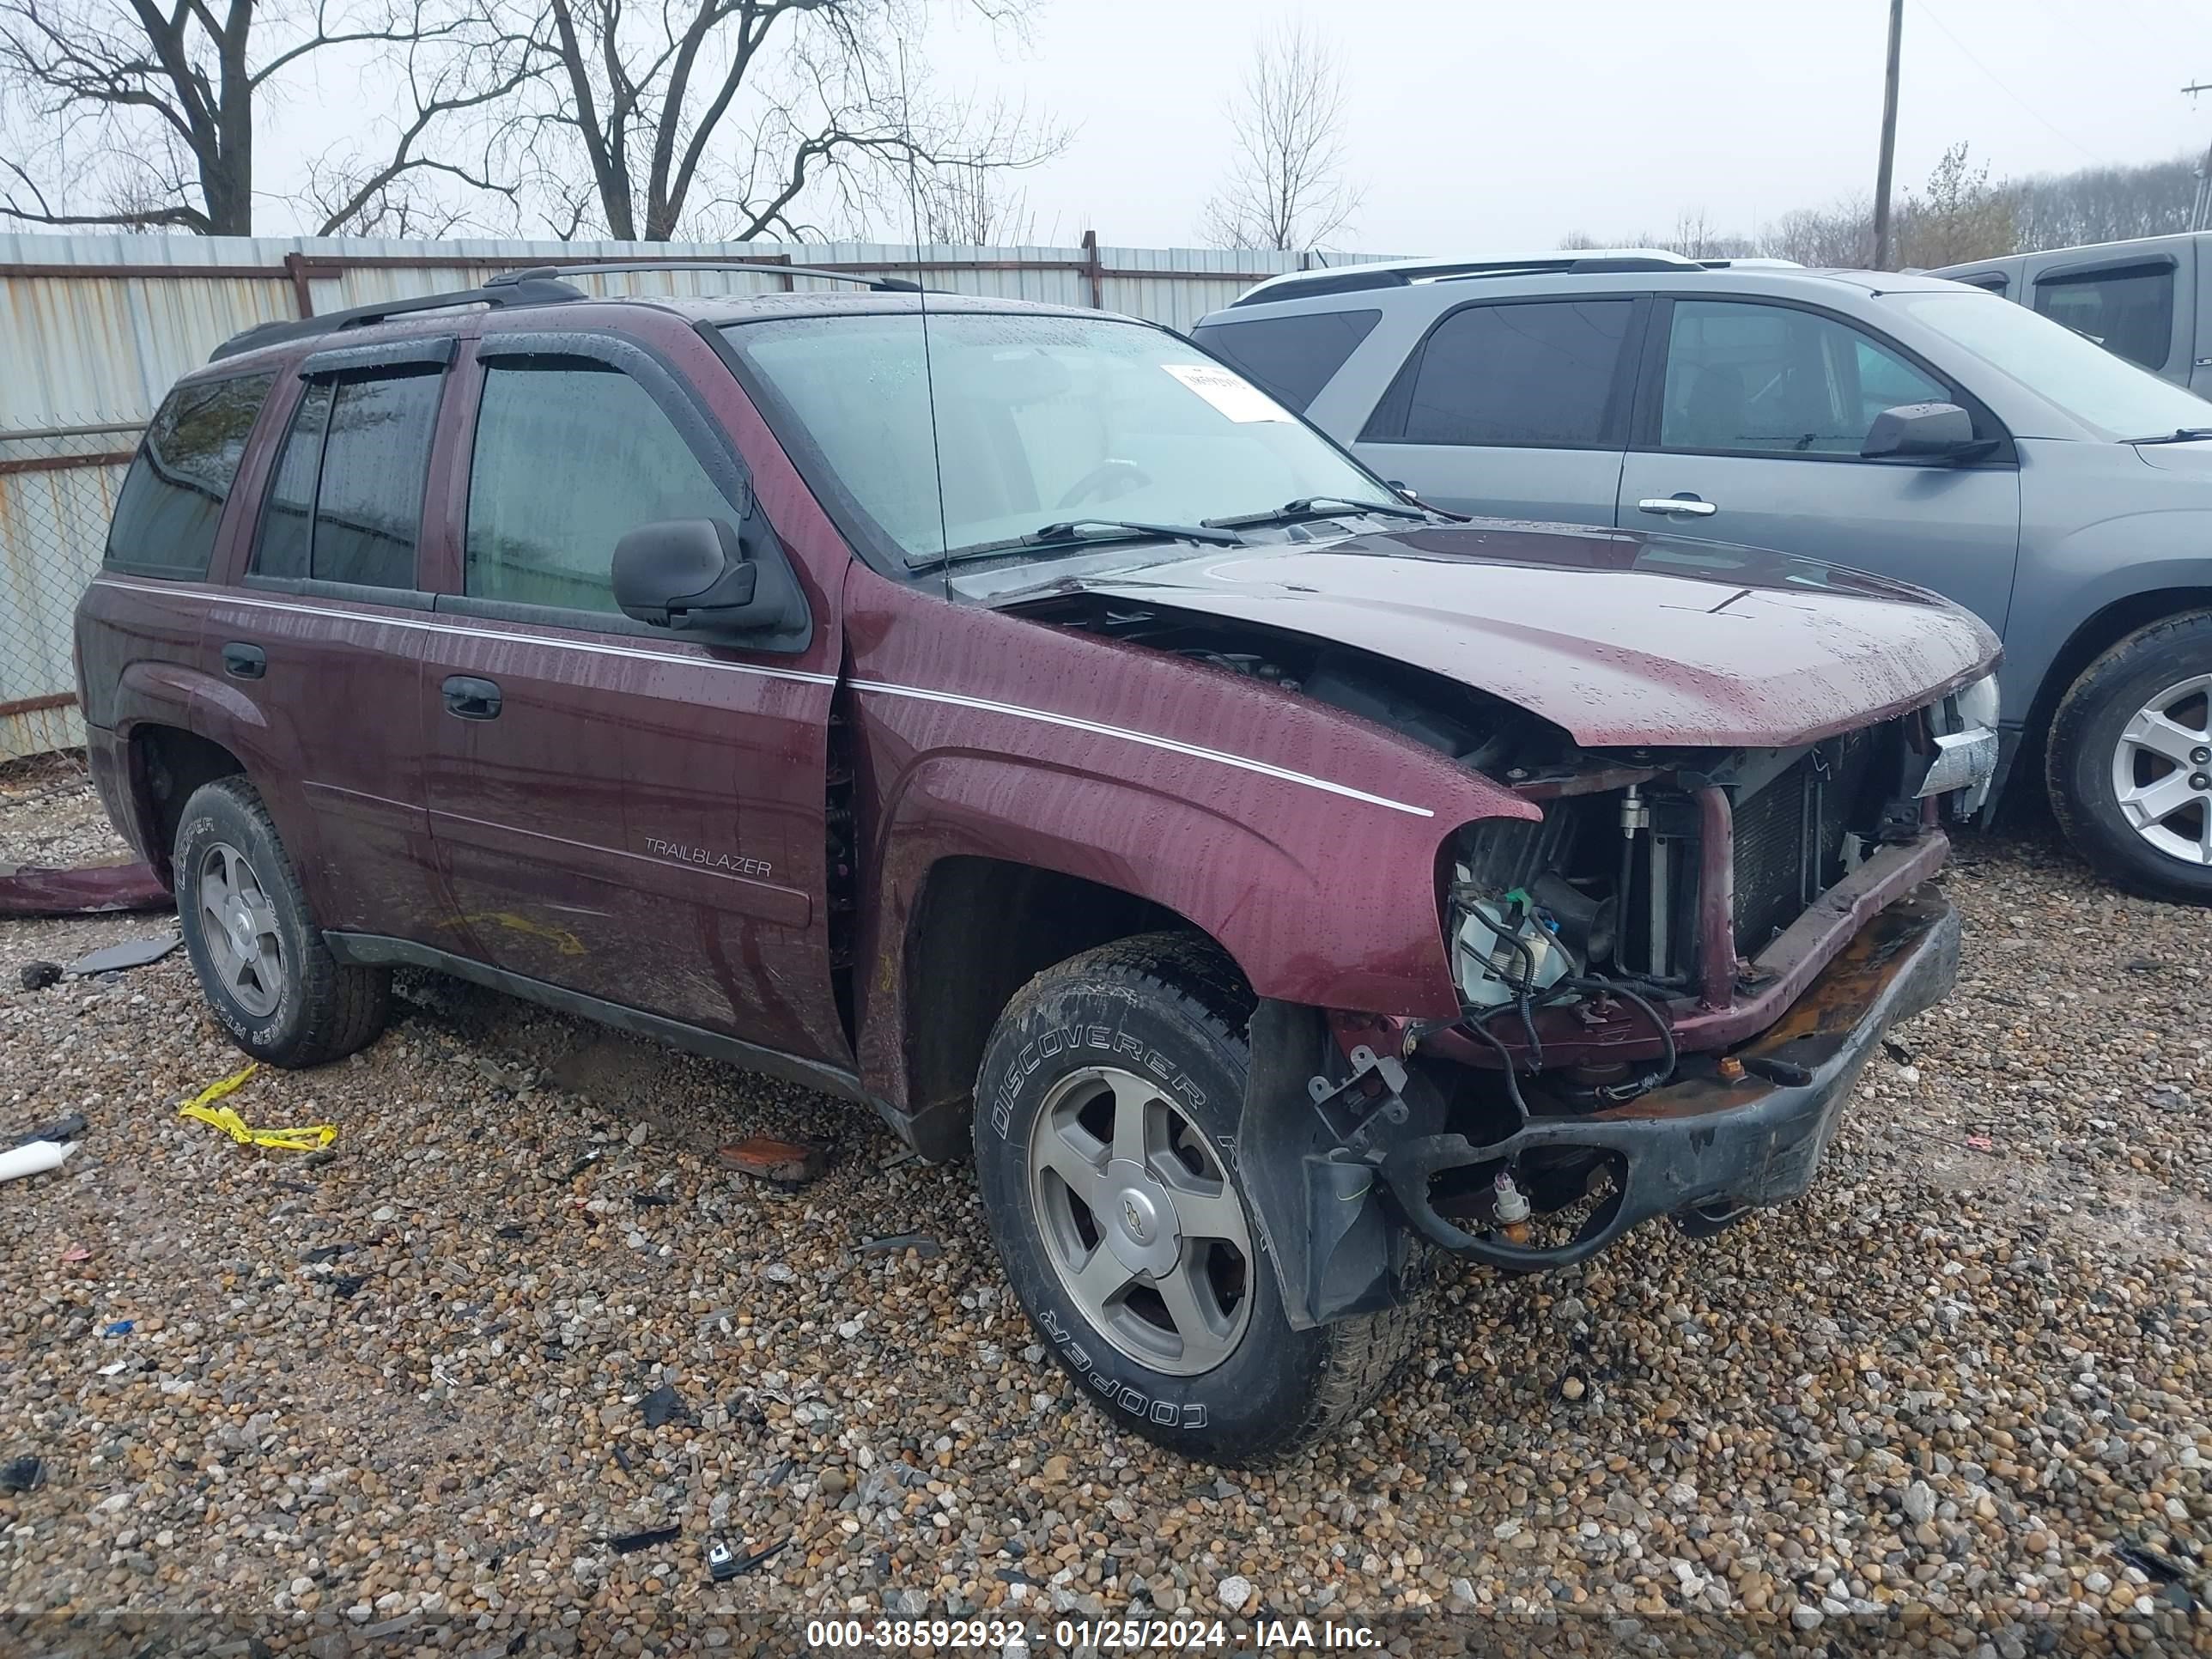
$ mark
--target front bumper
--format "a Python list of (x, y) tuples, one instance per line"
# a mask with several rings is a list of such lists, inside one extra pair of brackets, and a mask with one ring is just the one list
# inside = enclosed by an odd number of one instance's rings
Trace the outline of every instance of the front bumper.
[[(1792, 1199), (1808, 1189), (1858, 1071), (1890, 1024), (1939, 1000), (1956, 977), (1960, 933), (1958, 914), (1933, 886), (1924, 885), (1881, 911), (1825, 967), (1778, 1020), (1730, 1054), (1743, 1073), (1730, 1082), (1722, 1071), (1652, 1091), (1623, 1105), (1575, 1116), (1538, 1116), (1505, 1140), (1477, 1146), (1458, 1133), (1425, 1136), (1398, 1142), (1382, 1160), (1383, 1176), (1408, 1223), (1438, 1248), (1512, 1272), (1571, 1267), (1602, 1251), (1637, 1224), (1662, 1215), (1706, 1215)], [(1515, 1244), (1493, 1233), (1469, 1234), (1438, 1212), (1430, 1198), (1431, 1176), (1450, 1169), (1511, 1163), (1541, 1149), (1602, 1152), (1615, 1156), (1614, 1191), (1571, 1243), (1548, 1248)]]

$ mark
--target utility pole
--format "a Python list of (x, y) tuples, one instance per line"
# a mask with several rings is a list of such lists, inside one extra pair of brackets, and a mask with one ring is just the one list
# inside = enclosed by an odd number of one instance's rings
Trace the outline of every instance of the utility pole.
[(1890, 210), (1899, 92), (1900, 43), (1904, 0), (1891, 0), (1887, 44), (1885, 94), (1874, 207), (1874, 267), (1878, 270), (1887, 269), (1890, 262)]
[[(2205, 228), (2212, 205), (2212, 146), (2208, 146), (2206, 156), (2197, 170), (2197, 187), (2193, 202), (2190, 228), (2193, 232)], [(2183, 93), (2194, 98), (2197, 94), (2212, 90), (2212, 83), (2193, 83), (2181, 88)]]

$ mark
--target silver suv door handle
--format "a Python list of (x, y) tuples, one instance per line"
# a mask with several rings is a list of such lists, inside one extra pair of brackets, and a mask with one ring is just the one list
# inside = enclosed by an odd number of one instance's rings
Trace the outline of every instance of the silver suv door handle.
[(1678, 514), (1698, 517), (1711, 516), (1718, 511), (1716, 504), (1687, 495), (1663, 498), (1647, 498), (1638, 501), (1638, 507), (1641, 512), (1662, 514)]

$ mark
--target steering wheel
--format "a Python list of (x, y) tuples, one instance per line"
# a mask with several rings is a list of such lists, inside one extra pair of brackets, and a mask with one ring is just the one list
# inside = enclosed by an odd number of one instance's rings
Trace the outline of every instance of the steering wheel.
[(1151, 475), (1132, 460), (1108, 457), (1075, 481), (1055, 503), (1056, 507), (1066, 508), (1093, 498), (1109, 500), (1153, 482)]

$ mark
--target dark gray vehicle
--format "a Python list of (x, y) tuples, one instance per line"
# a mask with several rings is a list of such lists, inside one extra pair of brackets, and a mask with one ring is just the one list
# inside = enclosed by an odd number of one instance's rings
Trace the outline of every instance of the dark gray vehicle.
[(2137, 891), (2212, 903), (2212, 406), (2033, 311), (1934, 276), (1807, 270), (1769, 261), (1698, 263), (1635, 251), (1486, 262), (1402, 262), (1289, 275), (1262, 283), (1196, 326), (1198, 342), (1344, 442), (1376, 471), (1444, 507), (1475, 514), (1657, 529), (1864, 566), (1939, 591), (1977, 611), (2003, 639), (2001, 791), (2025, 754), (2040, 768), (2059, 822), (2092, 864)]

